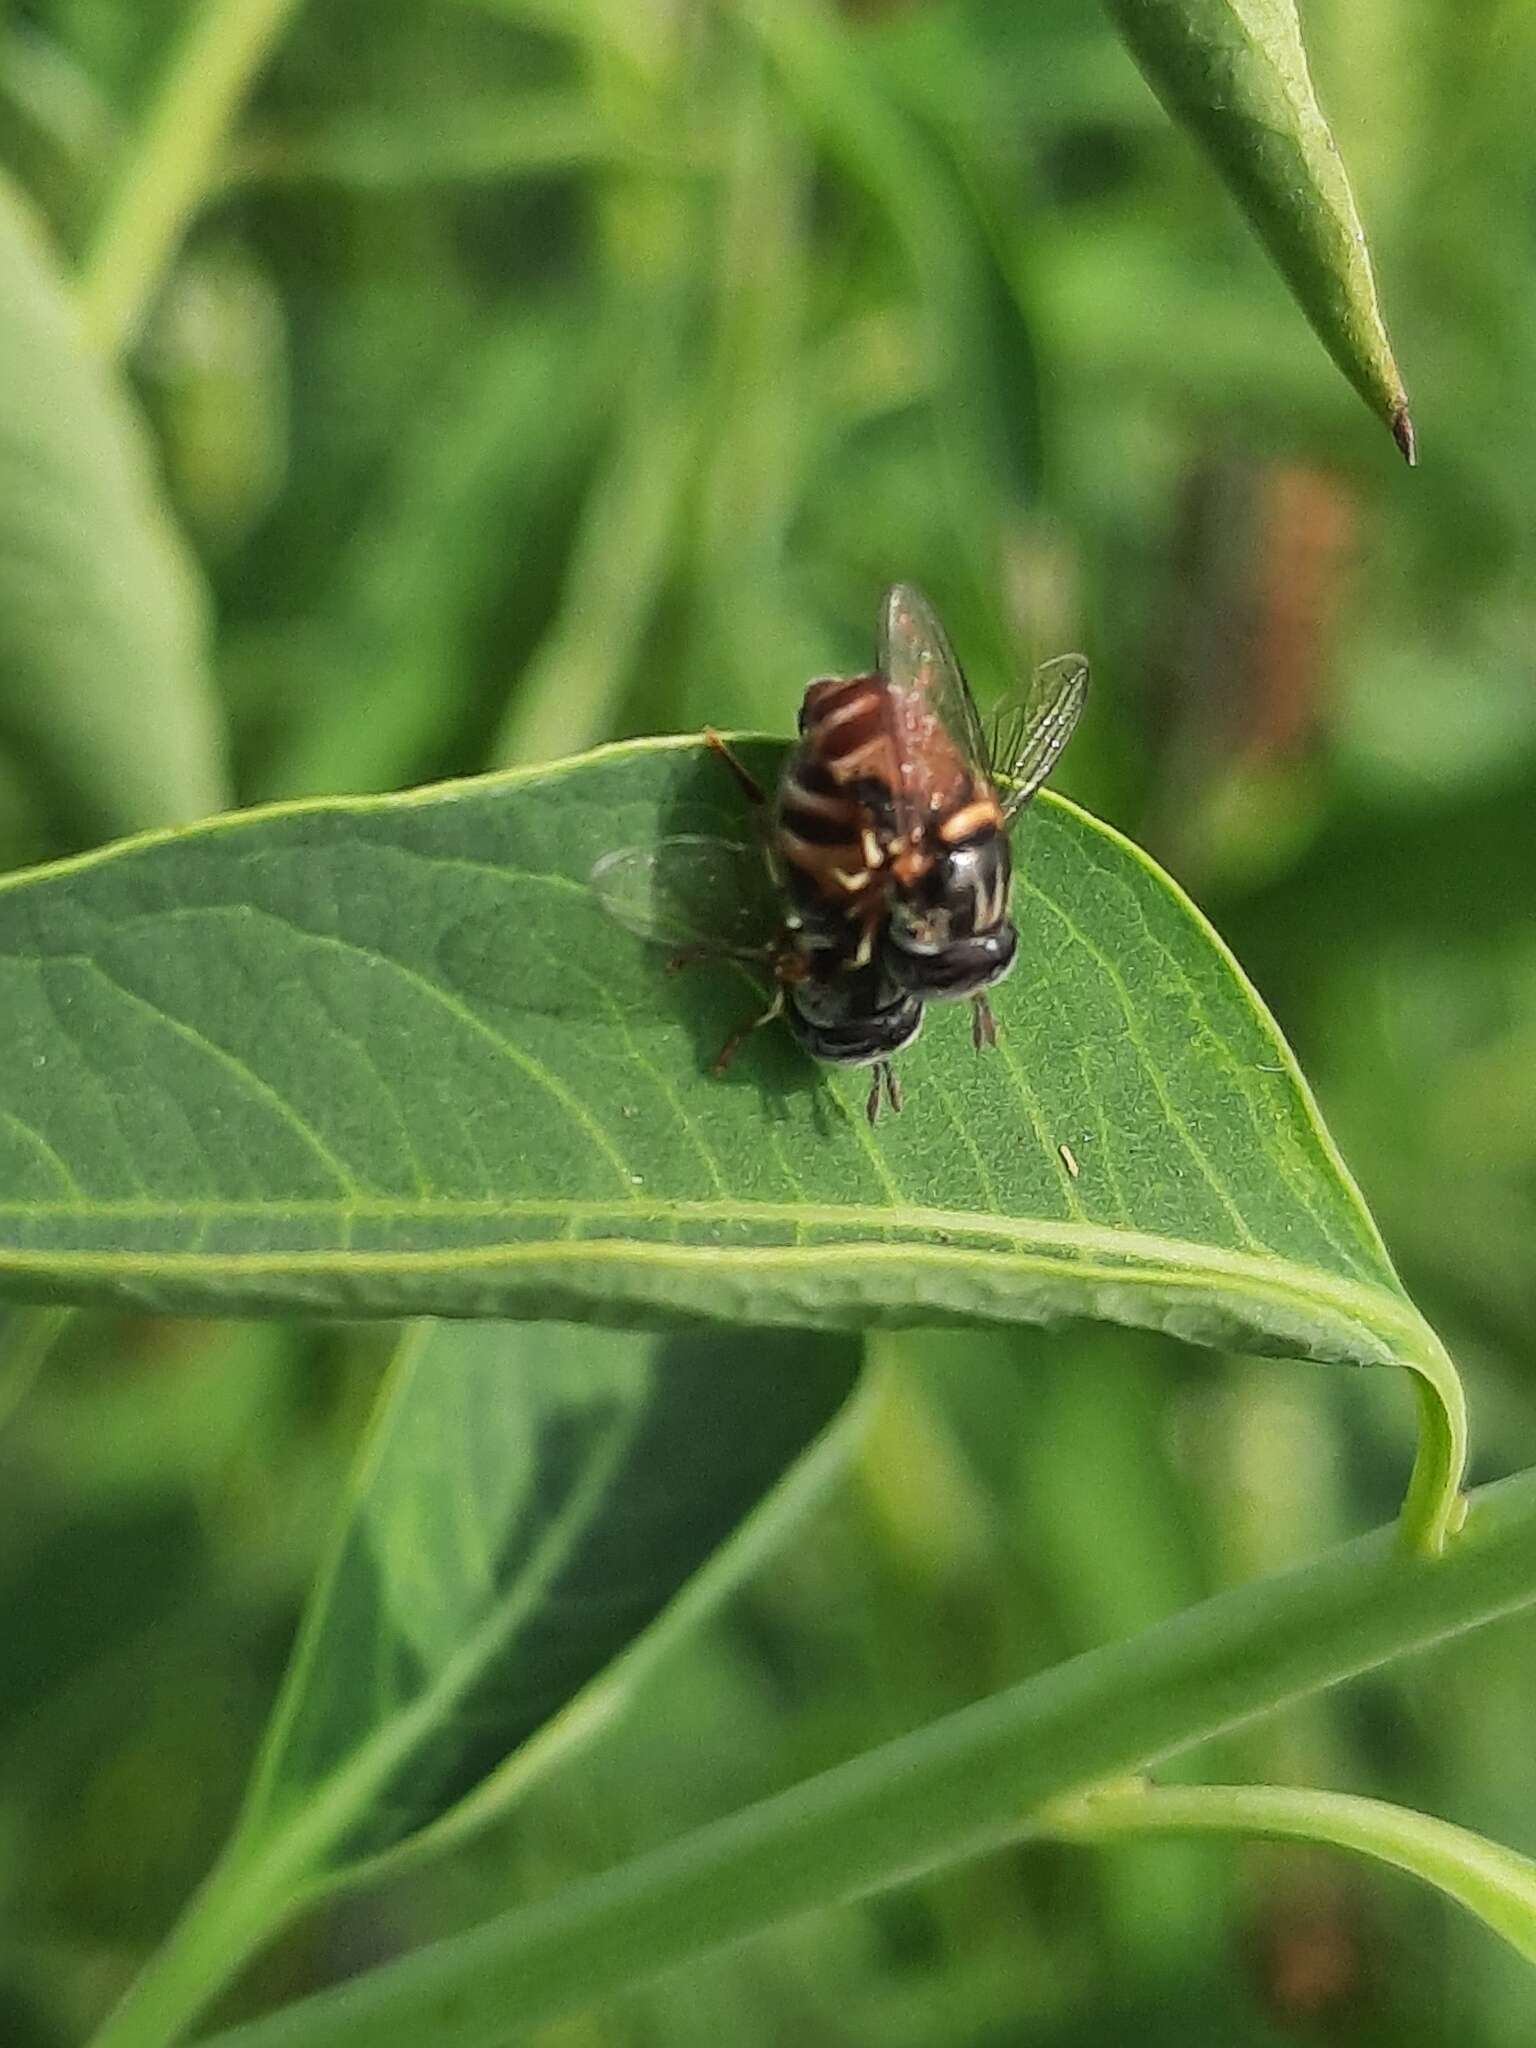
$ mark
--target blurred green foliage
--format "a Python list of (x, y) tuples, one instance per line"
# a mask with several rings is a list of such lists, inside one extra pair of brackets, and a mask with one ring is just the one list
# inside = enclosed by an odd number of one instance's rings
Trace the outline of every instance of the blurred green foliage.
[[(1307, 20), (1320, 93), (1351, 165), (1423, 444), (1413, 476), (1334, 372), (1191, 146), (1173, 131), (1098, 14), (1072, 0), (651, 0), (310, 0), (265, 75), (129, 363), (175, 508), (213, 589), (219, 678), (239, 799), (388, 787), (705, 720), (785, 731), (807, 675), (864, 660), (875, 591), (898, 573), (931, 589), (985, 695), (1021, 658), (1086, 646), (1098, 692), (1065, 785), (1151, 847), (1218, 919), (1294, 1042), (1415, 1294), (1472, 1378), (1480, 1478), (1535, 1460), (1536, 689), (1533, 685), (1536, 25), (1527, 9), (1483, 0), (1315, 0)], [(306, 1922), (229, 2006), (271, 2001), (662, 1839), (952, 1704), (1391, 1514), (1412, 1450), (1408, 1394), (1389, 1379), (1213, 1359), (1131, 1334), (882, 1340), (880, 1411), (853, 1481), (723, 1619), (666, 1661), (600, 1746), (454, 1863)], [(77, 2040), (164, 1930), (226, 1829), (390, 1343), (388, 1332), (19, 1317), (0, 1369), (0, 2040), (31, 2048)], [(1331, 2041), (1525, 2048), (1532, 1998), (1525, 1968), (1435, 1900), (1305, 1851), (1033, 1849), (785, 1931), (549, 2037), (576, 2043), (1070, 2044)], [(1200, 1772), (1337, 1785), (1421, 1804), (1529, 1851), (1536, 1842), (1531, 1623), (1508, 1622), (1401, 1674), (1263, 1723)], [(173, 50), (184, 0), (32, 0), (0, 9), (0, 156), (69, 251), (80, 253)], [(32, 803), (33, 761), (0, 756), (0, 849), (17, 861), (82, 843), (93, 827)]]

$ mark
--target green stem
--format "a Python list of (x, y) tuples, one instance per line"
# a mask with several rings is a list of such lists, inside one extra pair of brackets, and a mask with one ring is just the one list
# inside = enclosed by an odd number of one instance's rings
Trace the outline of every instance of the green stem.
[(1460, 1527), (1465, 1504), (1460, 1490), (1468, 1453), (1468, 1419), (1464, 1387), (1450, 1357), (1425, 1324), (1422, 1343), (1404, 1346), (1401, 1356), (1412, 1375), (1419, 1413), (1417, 1448), (1409, 1485), (1399, 1519), (1400, 1540), (1411, 1555), (1437, 1556)]
[(1221, 1595), (1133, 1640), (1091, 1652), (641, 1858), (217, 2039), (221, 2048), (383, 2048), (429, 2040), (438, 2048), (492, 2048), (513, 2033), (592, 2005), (665, 1969), (809, 1910), (825, 1907), (1014, 1841), (1045, 1802), (1098, 1781), (1144, 1768), (1287, 1702), (1536, 1602), (1536, 1472), (1476, 1495), (1462, 1531), (1439, 1558), (1405, 1554), (1395, 1530), (1378, 1531), (1294, 1573)]
[(1536, 1863), (1461, 1827), (1380, 1801), (1351, 1795), (1272, 1786), (1155, 1787), (1137, 1784), (1104, 1788), (1052, 1803), (1037, 1818), (1037, 1831), (1059, 1840), (1095, 1845), (1125, 1836), (1230, 1834), (1325, 1844), (1370, 1856), (1425, 1881), (1468, 1909), (1511, 1943), (1527, 1959), (1536, 1963)]
[(166, 269), (206, 191), (215, 180), (219, 155), (228, 129), (299, 0), (203, 0), (188, 19), (140, 133), (87, 245), (79, 282), (79, 299), (87, 331), (102, 353), (116, 358), (130, 348)]
[(294, 1912), (303, 1894), (304, 1874), (275, 1855), (264, 1865), (241, 1854), (234, 1844), (193, 1896), (177, 1925), (92, 2038), (89, 2048), (164, 2048), (181, 2038), (215, 1992), (232, 1979)]

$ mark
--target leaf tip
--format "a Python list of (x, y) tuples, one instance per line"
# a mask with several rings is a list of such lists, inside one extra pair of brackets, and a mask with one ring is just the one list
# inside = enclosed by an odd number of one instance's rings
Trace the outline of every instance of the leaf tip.
[(1418, 454), (1416, 432), (1405, 400), (1399, 400), (1392, 409), (1389, 422), (1391, 433), (1407, 465), (1411, 468), (1417, 466)]

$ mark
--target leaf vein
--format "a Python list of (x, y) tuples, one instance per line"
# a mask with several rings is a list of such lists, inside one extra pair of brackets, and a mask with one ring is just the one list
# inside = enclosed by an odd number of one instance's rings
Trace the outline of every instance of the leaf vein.
[[(14, 1127), (21, 1135), (56, 1172), (64, 1184), (83, 1202), (88, 1202), (89, 1198), (65, 1159), (38, 1130), (19, 1115), (8, 1109), (0, 1109), (6, 1123)], [(30, 1204), (18, 1204), (21, 1209), (30, 1208)]]
[[(1319, 1206), (1310, 1175), (1298, 1172), (1288, 1146), (1277, 1152), (1269, 1142), (1275, 1137), (1275, 1121), (1266, 1129), (1249, 1086), (1250, 1077), (1224, 1035), (1214, 1029), (1205, 1000), (1196, 982), (1157, 932), (1127, 879), (1102, 863), (1091, 847), (1085, 848), (1088, 865), (1131, 903), (1144, 935), (1182, 983), (1206, 1039), (1230, 1073), (1257, 1141), (1275, 1162), (1291, 1192), (1312, 1217), (1325, 1238), (1356, 1271), (1367, 1271), (1358, 1246), (1340, 1237), (1332, 1220)], [(1281, 1126), (1288, 1141), (1290, 1136), (1288, 1124)]]
[(1115, 994), (1125, 1020), (1127, 1039), (1149, 1079), (1170, 1128), (1178, 1133), (1196, 1166), (1232, 1222), (1241, 1242), (1256, 1251), (1264, 1249), (1203, 1148), (1197, 1141), (1184, 1116), (1173, 1102), (1137, 1024), (1135, 1006), (1118, 970), (1069, 913), (1026, 875), (1023, 879), (1028, 892), (1060, 921), (1070, 936), (1099, 967)]
[(145, 1012), (170, 1031), (229, 1070), (243, 1084), (264, 1101), (310, 1148), (337, 1180), (340, 1187), (350, 1199), (363, 1191), (348, 1167), (306, 1119), (242, 1057), (207, 1036), (201, 1029), (172, 1014), (162, 1003), (147, 998), (121, 981), (95, 955), (81, 953), (54, 957), (73, 959), (95, 975), (116, 996)]

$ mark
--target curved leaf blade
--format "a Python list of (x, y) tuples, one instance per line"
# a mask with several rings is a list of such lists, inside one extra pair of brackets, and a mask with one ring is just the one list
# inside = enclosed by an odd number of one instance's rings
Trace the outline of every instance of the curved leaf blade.
[[(758, 998), (750, 972), (711, 964), (682, 975), (604, 916), (587, 878), (609, 847), (744, 829), (734, 782), (694, 741), (607, 748), (576, 762), (385, 798), (273, 807), (0, 882), (1, 1277), (6, 1282), (188, 1310), (306, 1308), (362, 1313), (534, 1314), (587, 1308), (833, 1322), (949, 1316), (1034, 1320), (1085, 1307), (1092, 1288), (1167, 1286), (1155, 1320), (1185, 1315), (1197, 1339), (1230, 1334), (1228, 1308), (1187, 1292), (1175, 1268), (1224, 1279), (1249, 1334), (1353, 1359), (1373, 1348), (1342, 1328), (1363, 1300), (1407, 1307), (1369, 1216), (1339, 1163), (1276, 1029), (1198, 914), (1131, 845), (1062, 801), (1046, 799), (1017, 827), (1020, 964), (995, 1003), (1004, 1040), (995, 1057), (973, 1057), (963, 1016), (937, 1007), (903, 1070), (910, 1105), (871, 1133), (861, 1114), (866, 1080), (813, 1066), (780, 1031), (759, 1033), (724, 1082), (707, 1072), (720, 1040)], [(1338, 1329), (1288, 1327), (1285, 1290), (1332, 1302)], [(748, 743), (747, 761), (771, 780), (781, 750)]]
[(105, 369), (91, 358), (52, 256), (10, 187), (0, 180), (0, 727), (90, 832), (104, 835), (207, 816), (226, 800), (221, 730), (207, 667), (205, 599), (158, 497), (140, 427)]
[(857, 1425), (857, 1406), (832, 1430), (859, 1373), (859, 1345), (847, 1339), (749, 1331), (657, 1339), (554, 1326), (483, 1323), (420, 1327), (406, 1336), (342, 1507), (333, 1555), (317, 1580), (238, 1826), (214, 1872), (98, 2038), (103, 2048), (176, 2035), (281, 1924), (319, 1895), (464, 1835), (507, 1809), (531, 1781), (620, 1712), (650, 1667), (765, 1556), (837, 1471)]
[(1389, 428), (1410, 465), (1416, 460), (1415, 436), (1404, 388), (1382, 317), (1365, 236), (1342, 160), (1313, 91), (1295, 0), (1104, 0), (1125, 42), (1164, 106), (1205, 148), (1339, 369)]
[[(1166, 1329), (1193, 1341), (1346, 1362), (1415, 1362), (1454, 1409), (1454, 1376), (1401, 1287), (1283, 1041), (1229, 954), (1186, 899), (1132, 845), (1059, 799), (1042, 799), (1016, 830), (1021, 965), (998, 993), (999, 1050), (974, 1057), (964, 1018), (939, 1008), (903, 1068), (909, 1106), (871, 1132), (863, 1116), (864, 1079), (816, 1068), (778, 1030), (757, 1033), (724, 1082), (708, 1071), (721, 1041), (762, 1003), (749, 971), (719, 964), (682, 974), (604, 917), (587, 878), (604, 851), (690, 833), (740, 835), (742, 800), (720, 762), (694, 740), (611, 747), (573, 762), (388, 798), (276, 807), (87, 857), (0, 884), (0, 1291), (36, 1298), (131, 1301), (170, 1311), (569, 1316), (632, 1324), (697, 1320), (829, 1327), (1092, 1317)], [(747, 763), (771, 781), (783, 749), (747, 741)], [(1450, 1429), (1440, 1481), (1460, 1463)]]
[(446, 1815), (551, 1722), (657, 1615), (844, 1404), (858, 1375), (858, 1346), (848, 1340), (756, 1331), (646, 1339), (553, 1324), (487, 1323), (426, 1325), (409, 1334), (343, 1515), (336, 1554), (315, 1588), (240, 1826), (245, 1841), (271, 1834), (308, 1809), (328, 1816), (311, 1883), (377, 1857)]

